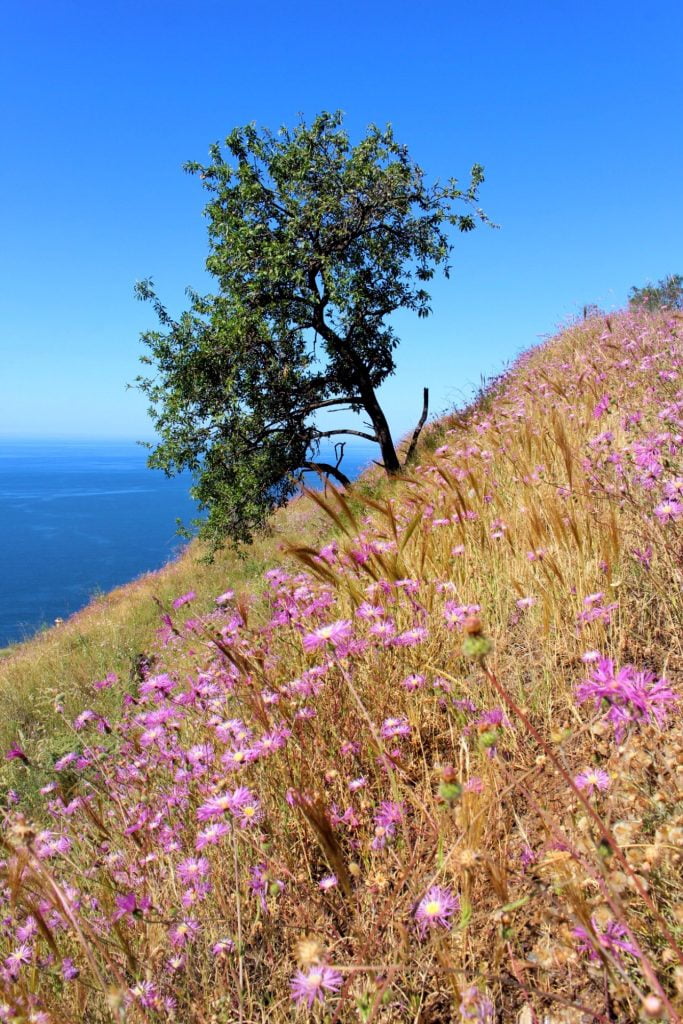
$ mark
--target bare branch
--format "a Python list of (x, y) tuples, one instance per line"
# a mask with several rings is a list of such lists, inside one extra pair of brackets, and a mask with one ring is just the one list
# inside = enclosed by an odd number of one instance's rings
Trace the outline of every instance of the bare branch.
[(328, 463), (311, 461), (302, 463), (302, 468), (314, 471), (325, 475), (332, 476), (343, 486), (348, 488), (351, 484), (351, 480), (342, 472), (336, 467)]
[(329, 437), (341, 434), (344, 434), (358, 436), (374, 443), (378, 443), (378, 439), (376, 435), (372, 435), (364, 432), (352, 429), (336, 429), (332, 430), (317, 432), (317, 438)]
[(423, 407), (422, 414), (413, 434), (407, 454), (405, 459), (404, 466), (409, 465), (414, 459), (418, 440), (423, 427), (426, 421), (428, 413), (429, 389), (424, 387), (423, 392)]
[(347, 396), (343, 397), (325, 400), (308, 406), (302, 411), (306, 413), (322, 408), (340, 404), (361, 404), (363, 399), (359, 396)]

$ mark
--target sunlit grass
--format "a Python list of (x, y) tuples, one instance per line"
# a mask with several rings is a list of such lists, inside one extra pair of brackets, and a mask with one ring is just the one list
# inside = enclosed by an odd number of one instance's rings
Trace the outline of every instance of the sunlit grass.
[[(34, 642), (3, 667), (17, 709), (35, 703), (23, 727), (7, 722), (6, 796), (4, 990), (15, 1021), (43, 1011), (45, 1020), (352, 1021), (680, 1021), (683, 1014), (683, 789), (680, 694), (683, 671), (683, 348), (676, 319), (631, 313), (590, 319), (528, 354), (469, 410), (444, 419), (427, 434), (419, 463), (395, 484), (364, 482), (350, 494), (313, 495), (282, 511), (274, 535), (249, 552), (249, 569), (232, 555), (208, 568), (189, 559), (122, 592), (120, 606), (102, 607)], [(102, 689), (91, 686), (114, 669), (121, 678)], [(130, 675), (141, 649), (151, 662)]]

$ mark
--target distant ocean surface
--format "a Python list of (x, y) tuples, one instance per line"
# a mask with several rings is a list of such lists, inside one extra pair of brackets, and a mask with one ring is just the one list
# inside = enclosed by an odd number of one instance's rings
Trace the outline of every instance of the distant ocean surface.
[[(181, 551), (183, 542), (176, 532), (177, 518), (189, 525), (197, 511), (188, 491), (192, 479), (187, 475), (170, 479), (146, 466), (147, 452), (133, 442), (0, 441), (0, 647), (25, 639), (42, 627), (79, 610), (95, 596), (164, 565)], [(376, 456), (377, 447), (366, 444), (353, 447), (348, 444), (342, 469), (352, 478)]]

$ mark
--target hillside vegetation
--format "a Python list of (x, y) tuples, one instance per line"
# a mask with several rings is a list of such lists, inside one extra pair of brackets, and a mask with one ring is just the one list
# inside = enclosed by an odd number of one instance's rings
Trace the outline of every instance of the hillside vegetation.
[(72, 741), (53, 764), (41, 729), (8, 752), (12, 787), (6, 796), (0, 1020), (55, 1022), (381, 1022), (598, 1022), (683, 1019), (683, 749), (679, 694), (683, 677), (683, 320), (636, 310), (588, 320), (528, 354), (473, 409), (432, 426), (426, 452), (410, 476), (369, 493), (310, 498), (330, 520), (324, 542), (303, 538), (295, 524), (286, 554), (265, 575), (265, 587), (235, 597), (229, 577), (216, 590), (213, 610), (200, 614), (191, 593), (177, 594), (136, 677), (118, 678), (102, 670), (70, 723)]

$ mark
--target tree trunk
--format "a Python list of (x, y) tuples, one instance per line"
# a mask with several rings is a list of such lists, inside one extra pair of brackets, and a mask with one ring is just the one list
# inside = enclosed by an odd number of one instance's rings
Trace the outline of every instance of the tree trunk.
[(384, 413), (378, 401), (373, 386), (364, 383), (360, 389), (363, 400), (363, 405), (371, 420), (382, 455), (384, 467), (389, 476), (398, 476), (402, 470), (396, 451), (389, 426)]

